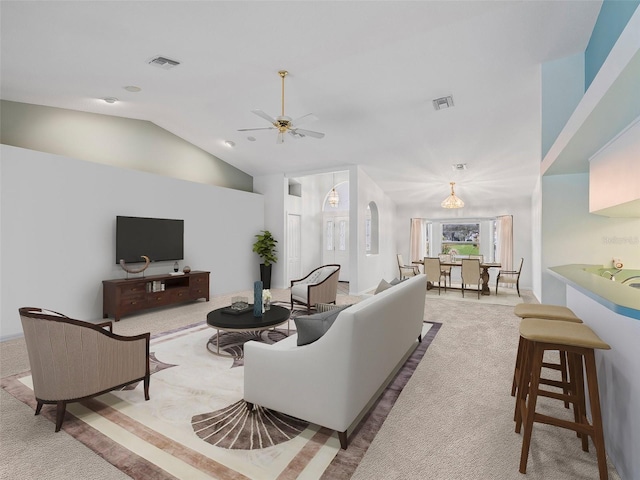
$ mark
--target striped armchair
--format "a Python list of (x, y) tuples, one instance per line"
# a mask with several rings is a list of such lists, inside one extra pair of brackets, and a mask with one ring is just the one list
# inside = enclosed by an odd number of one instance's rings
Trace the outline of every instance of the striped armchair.
[(340, 264), (328, 264), (315, 269), (305, 277), (301, 279), (291, 281), (291, 309), (295, 303), (300, 303), (306, 305), (308, 314), (318, 303), (335, 303), (336, 301), (339, 278)]
[(95, 324), (72, 319), (59, 313), (32, 307), (24, 307), (19, 309), (31, 370), (35, 397), (37, 402), (36, 415), (40, 413), (43, 404), (57, 404), (55, 432), (59, 431), (63, 422), (67, 403), (78, 401), (102, 394), (138, 381), (143, 381), (145, 399), (149, 400), (150, 369), (149, 364), (149, 333), (128, 337), (117, 335), (105, 329), (111, 330), (111, 322)]

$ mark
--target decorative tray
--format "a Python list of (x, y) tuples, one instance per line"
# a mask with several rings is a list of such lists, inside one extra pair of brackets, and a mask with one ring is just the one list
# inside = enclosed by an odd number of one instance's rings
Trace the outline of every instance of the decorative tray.
[(242, 309), (238, 310), (239, 309), (234, 309), (231, 307), (225, 307), (220, 311), (224, 314), (237, 315), (245, 313), (253, 310), (253, 304), (249, 304), (248, 306)]

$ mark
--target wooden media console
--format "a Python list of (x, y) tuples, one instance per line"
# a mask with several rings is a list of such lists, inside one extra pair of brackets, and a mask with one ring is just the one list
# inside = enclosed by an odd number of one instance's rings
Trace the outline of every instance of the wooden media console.
[(196, 300), (203, 298), (209, 302), (209, 278), (210, 272), (200, 271), (193, 271), (187, 274), (177, 275), (157, 275), (139, 278), (103, 280), (103, 318), (113, 317), (115, 321), (119, 321), (121, 316), (152, 308)]

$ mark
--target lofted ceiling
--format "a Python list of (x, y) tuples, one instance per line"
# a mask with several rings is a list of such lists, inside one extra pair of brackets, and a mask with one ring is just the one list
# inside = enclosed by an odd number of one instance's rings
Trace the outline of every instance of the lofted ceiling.
[[(468, 206), (494, 205), (530, 196), (541, 170), (540, 63), (585, 51), (602, 1), (475, 1), (174, 1), (97, 1), (93, 2), (33, 1), (1, 1), (1, 99), (148, 120), (179, 136), (253, 176), (278, 173), (297, 176), (310, 171), (328, 171), (357, 163), (399, 205), (436, 209), (449, 192), (448, 181), (456, 181), (456, 192)], [(313, 112), (319, 119), (302, 127), (327, 134), (323, 139), (286, 137), (285, 144), (276, 144), (276, 131), (237, 132), (242, 128), (267, 127), (269, 123), (250, 112), (257, 108), (275, 117), (281, 113), (280, 69), (287, 69), (285, 113), (294, 118)], [(182, 63), (167, 71), (146, 63), (157, 54)], [(432, 99), (453, 95), (455, 107), (434, 111)], [(467, 163), (466, 171), (453, 171), (452, 164)], [(142, 88), (137, 94), (123, 89), (131, 84)], [(120, 101), (109, 105), (100, 98), (115, 97)], [(235, 142), (233, 149), (225, 146), (226, 139)]]

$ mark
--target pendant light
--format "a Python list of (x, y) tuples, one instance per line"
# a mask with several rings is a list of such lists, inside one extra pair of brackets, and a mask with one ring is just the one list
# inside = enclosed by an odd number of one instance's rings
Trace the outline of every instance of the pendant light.
[(455, 182), (450, 182), (451, 188), (451, 192), (449, 196), (441, 203), (441, 207), (451, 209), (464, 207), (464, 202), (460, 198), (455, 195), (454, 188)]
[(331, 207), (336, 208), (337, 208), (338, 205), (340, 200), (339, 196), (335, 188), (335, 174), (333, 174), (333, 187), (331, 191), (328, 196), (328, 202)]

